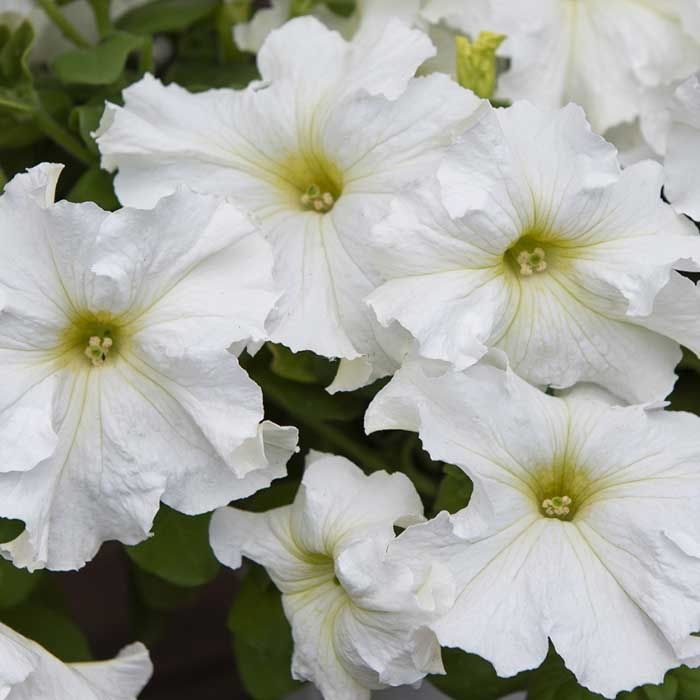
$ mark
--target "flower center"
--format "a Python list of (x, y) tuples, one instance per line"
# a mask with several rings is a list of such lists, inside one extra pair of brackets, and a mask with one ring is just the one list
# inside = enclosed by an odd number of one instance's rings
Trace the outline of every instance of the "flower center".
[(536, 273), (544, 272), (547, 268), (546, 255), (544, 250), (540, 247), (536, 247), (532, 252), (523, 250), (518, 254), (517, 259), (520, 274), (524, 276), (530, 276)]
[(124, 330), (121, 324), (107, 312), (101, 312), (95, 313), (86, 311), (77, 314), (73, 317), (71, 325), (65, 330), (62, 345), (63, 352), (76, 352), (84, 362), (88, 362), (94, 367), (99, 368), (109, 363), (110, 359), (116, 355), (124, 341)]
[(333, 160), (314, 148), (301, 148), (301, 149), (279, 164), (280, 184), (285, 196), (291, 195), (292, 203), (296, 203), (302, 210), (319, 214), (325, 214), (332, 210), (343, 192), (343, 174)]
[(305, 209), (315, 211), (319, 213), (326, 213), (332, 209), (335, 202), (335, 197), (328, 191), (324, 191), (316, 184), (311, 184), (300, 197), (301, 204)]
[(513, 245), (506, 253), (504, 257), (506, 261), (514, 272), (521, 277), (530, 277), (548, 270), (549, 264), (547, 253), (547, 245), (534, 238), (528, 236), (524, 236)]
[(543, 500), (541, 505), (543, 513), (548, 517), (554, 517), (561, 518), (569, 515), (571, 510), (572, 500), (569, 496), (563, 495), (565, 496), (554, 496)]
[(565, 521), (575, 521), (590, 502), (598, 487), (598, 481), (592, 478), (590, 471), (586, 466), (581, 464), (565, 450), (555, 457), (551, 463), (542, 465), (529, 472), (526, 481), (528, 488), (527, 495), (531, 497), (534, 507), (543, 518), (555, 518)]
[(113, 340), (108, 334), (104, 337), (94, 336), (89, 337), (88, 345), (85, 349), (84, 354), (91, 362), (93, 366), (98, 367), (103, 366), (113, 345)]

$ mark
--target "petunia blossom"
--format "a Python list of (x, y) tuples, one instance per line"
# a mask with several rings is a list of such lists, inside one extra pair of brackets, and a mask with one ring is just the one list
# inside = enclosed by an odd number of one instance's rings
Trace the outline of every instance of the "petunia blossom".
[[(426, 20), (421, 11), (427, 0), (357, 0), (351, 15), (345, 16), (336, 13), (322, 2), (315, 4), (310, 13), (328, 27), (341, 33), (345, 38), (363, 42), (383, 32), (387, 24), (392, 18), (426, 32), (437, 49), (436, 55), (423, 63), (419, 70), (420, 74), (439, 71), (449, 74), (455, 73), (456, 60), (455, 31), (441, 23), (431, 23)], [(242, 50), (255, 53), (259, 51), (268, 35), (274, 30), (283, 26), (292, 16), (292, 0), (272, 0), (270, 7), (258, 9), (249, 21), (236, 24), (233, 30), (235, 42)]]
[[(345, 458), (313, 454), (293, 504), (258, 514), (225, 507), (215, 512), (210, 527), (211, 544), (219, 560), (233, 568), (240, 568), (243, 555), (264, 566), (281, 593), (285, 613), (291, 624), (294, 641), (292, 675), (299, 680), (311, 680), (328, 700), (369, 700), (372, 689), (418, 682), (427, 673), (444, 673), (438, 643), (426, 625), (448, 610), (453, 601), (454, 585), (448, 570), (435, 556), (450, 525), (442, 518), (429, 525), (413, 525), (423, 520), (422, 504), (410, 480), (401, 473), (376, 472), (368, 476)], [(409, 528), (396, 538), (394, 526)]]
[(246, 216), (229, 203), (182, 190), (161, 201), (154, 209), (106, 212), (93, 204), (54, 203), (54, 189), (62, 166), (43, 164), (11, 180), (0, 200), (0, 384), (0, 516), (23, 520), (27, 529), (1, 550), (20, 567), (80, 568), (110, 538), (132, 545), (147, 537), (160, 500), (184, 513), (202, 513), (249, 494), (285, 474), (285, 462), (296, 446), (296, 431), (263, 422), (262, 393), (238, 364), (231, 345), (265, 337), (264, 322), (276, 298), (271, 275), (272, 261), (269, 247)]
[(582, 105), (595, 130), (600, 133), (626, 122), (633, 122), (642, 112), (647, 91), (686, 77), (700, 68), (700, 3), (696, 0), (671, 0), (647, 2), (631, 0), (482, 0), (431, 0), (423, 12), (432, 23), (441, 20), (468, 34), (477, 34), (482, 30), (496, 31), (509, 37), (499, 52), (510, 60), (510, 68), (499, 79), (498, 97), (511, 100), (527, 99), (543, 107), (554, 108), (573, 102)]
[(384, 213), (391, 197), (435, 168), (453, 134), (466, 124), (480, 101), (442, 74), (411, 80), (416, 68), (435, 51), (425, 35), (391, 19), (380, 35), (359, 43), (349, 43), (311, 17), (301, 17), (269, 35), (257, 58), (263, 80), (241, 91), (226, 89), (193, 94), (174, 84), (165, 86), (150, 75), (124, 91), (124, 106), (108, 105), (97, 136), (105, 168), (118, 171), (115, 190), (124, 205), (149, 206), (183, 182), (195, 190), (233, 197), (256, 214), (275, 253), (275, 275), (283, 294), (269, 322), (272, 339), (297, 350), (311, 350), (323, 356), (345, 358), (342, 388), (351, 388), (393, 371), (405, 337), (379, 326), (362, 300), (379, 282), (365, 248), (372, 224)]
[(670, 124), (665, 162), (665, 187), (664, 192), (669, 201), (678, 211), (686, 214), (696, 220), (700, 220), (700, 181), (697, 166), (700, 149), (700, 82), (697, 76), (692, 76), (676, 89), (670, 102)]
[(462, 372), (435, 373), (412, 361), (403, 367), (369, 407), (367, 430), (398, 429), (417, 431), (429, 455), (460, 467), (474, 480), (473, 502), (454, 515), (455, 534), (450, 536), (449, 565), (457, 581), (458, 595), (454, 608), (433, 626), (442, 644), (482, 656), (493, 663), (498, 674), (505, 677), (541, 665), (551, 642), (581, 685), (610, 697), (644, 683), (661, 683), (667, 670), (683, 664), (700, 665), (700, 639), (693, 635), (700, 625), (700, 417), (641, 405), (620, 407), (572, 393), (565, 398), (550, 397), (509, 371), (483, 363)]
[(412, 195), (396, 198), (390, 216), (374, 227), (370, 247), (375, 266), (387, 281), (367, 298), (382, 324), (398, 322), (417, 339), (424, 357), (452, 362), (459, 370), (474, 363), (492, 347), (505, 351), (514, 369), (533, 384), (564, 388), (583, 381), (601, 384), (629, 402), (663, 399), (672, 391), (681, 343), (697, 353), (700, 349), (700, 296), (695, 285), (673, 268), (692, 268), (700, 258), (700, 238), (693, 226), (660, 199), (664, 171), (658, 163), (646, 161), (620, 171), (615, 148), (591, 131), (580, 108), (572, 105), (557, 111), (543, 111), (525, 102), (503, 110), (484, 106), (475, 124), (456, 140), (434, 178), (429, 178)]
[(3, 661), (0, 670), (0, 697), (10, 700), (135, 700), (152, 675), (152, 667), (147, 650), (142, 644), (136, 643), (124, 648), (116, 658), (108, 661), (65, 664), (34, 642), (20, 635), (5, 625), (0, 624), (0, 649)]

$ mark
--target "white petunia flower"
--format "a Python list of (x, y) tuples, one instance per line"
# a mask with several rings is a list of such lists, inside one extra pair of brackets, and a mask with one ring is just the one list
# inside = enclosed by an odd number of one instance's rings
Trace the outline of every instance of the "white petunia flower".
[(0, 624), (0, 650), (2, 654), (2, 663), (0, 667), (0, 697), (11, 700), (135, 700), (152, 675), (152, 667), (147, 650), (139, 642), (123, 649), (116, 658), (109, 661), (65, 664), (34, 642), (25, 638), (4, 625)]
[(410, 528), (396, 538), (393, 526), (405, 527), (422, 521), (422, 503), (406, 475), (377, 472), (367, 477), (346, 458), (315, 454), (308, 466), (294, 504), (258, 514), (225, 507), (215, 512), (210, 527), (211, 544), (219, 560), (233, 568), (240, 568), (243, 555), (264, 566), (281, 592), (285, 612), (291, 624), (294, 641), (293, 677), (314, 682), (327, 700), (370, 700), (370, 689), (415, 683), (429, 673), (444, 673), (438, 643), (427, 627), (453, 604), (454, 584), (446, 567), (433, 559), (451, 525), (446, 518)]
[[(241, 50), (253, 53), (258, 52), (271, 32), (281, 27), (292, 18), (292, 10), (293, 0), (271, 0), (270, 6), (258, 9), (249, 21), (237, 23), (233, 29), (235, 43)], [(338, 31), (347, 38), (351, 38), (357, 28), (357, 11), (349, 17), (345, 17), (334, 12), (321, 2), (315, 5), (310, 14), (329, 28)]]
[(573, 101), (583, 106), (594, 129), (600, 133), (624, 122), (632, 122), (641, 112), (647, 91), (686, 77), (700, 67), (700, 39), (697, 34), (700, 21), (700, 2), (696, 0), (522, 0), (516, 2), (510, 0), (431, 0), (423, 13), (434, 22), (442, 19), (461, 31), (477, 35), (480, 30), (495, 31), (509, 36), (498, 53), (510, 58), (511, 68), (499, 78), (498, 97), (506, 99), (528, 99), (543, 107), (556, 108)]
[[(390, 20), (395, 19), (426, 32), (436, 47), (437, 54), (423, 63), (419, 72), (424, 73), (439, 71), (451, 74), (455, 72), (456, 59), (455, 32), (443, 24), (427, 22), (421, 11), (427, 0), (357, 0), (354, 12), (347, 18), (332, 11), (322, 2), (315, 5), (310, 14), (328, 27), (339, 32), (346, 38), (361, 42), (381, 34)], [(243, 50), (255, 53), (259, 51), (268, 35), (274, 30), (283, 26), (291, 18), (292, 0), (272, 0), (271, 6), (257, 11), (249, 22), (236, 24), (233, 31), (236, 44)]]
[(79, 568), (96, 553), (103, 540), (117, 539), (130, 545), (146, 539), (160, 500), (185, 513), (201, 513), (248, 495), (285, 474), (285, 461), (294, 449), (297, 431), (263, 423), (262, 394), (227, 349), (235, 342), (264, 337), (264, 321), (275, 301), (269, 247), (244, 215), (216, 198), (180, 191), (160, 202), (155, 209), (105, 212), (93, 204), (53, 203), (55, 185), (62, 166), (43, 164), (11, 180), (0, 200), (0, 420), (0, 516), (24, 520), (27, 530), (1, 549), (20, 567)]
[(666, 177), (664, 193), (676, 210), (686, 214), (696, 220), (700, 220), (700, 175), (698, 171), (698, 164), (700, 156), (700, 82), (697, 76), (693, 76), (676, 89), (670, 104), (671, 122), (664, 165)]
[(672, 390), (681, 343), (695, 351), (700, 350), (700, 296), (694, 284), (672, 269), (685, 260), (700, 260), (700, 240), (693, 226), (660, 200), (663, 173), (660, 164), (648, 161), (620, 171), (614, 147), (592, 133), (579, 107), (572, 106), (553, 112), (542, 111), (524, 102), (502, 111), (483, 106), (479, 120), (456, 141), (439, 170), (436, 182), (429, 181), (413, 195), (397, 199), (388, 218), (374, 228), (370, 247), (376, 267), (388, 281), (367, 298), (382, 324), (397, 321), (417, 338), (423, 356), (451, 362), (460, 370), (474, 363), (492, 347), (505, 351), (516, 371), (533, 384), (564, 388), (583, 381), (601, 384), (632, 403), (663, 398)]
[(353, 371), (344, 379), (350, 389), (394, 370), (393, 347), (403, 341), (378, 325), (362, 300), (378, 283), (365, 247), (373, 223), (381, 217), (392, 196), (435, 168), (453, 132), (466, 123), (479, 101), (442, 74), (410, 81), (418, 65), (434, 52), (426, 36), (391, 20), (380, 37), (360, 44), (348, 43), (312, 18), (304, 17), (271, 34), (257, 58), (264, 81), (239, 92), (228, 89), (192, 94), (175, 85), (164, 86), (150, 75), (124, 92), (125, 106), (108, 105), (98, 136), (104, 167), (119, 170), (115, 188), (123, 204), (148, 206), (183, 182), (196, 190), (233, 196), (256, 213), (274, 250), (276, 278), (284, 293), (270, 321), (272, 339), (292, 348), (352, 361)]
[(417, 431), (432, 458), (460, 466), (475, 481), (473, 503), (453, 516), (456, 536), (452, 538), (450, 563), (459, 591), (455, 607), (434, 626), (441, 644), (475, 653), (491, 661), (501, 677), (537, 667), (546, 657), (550, 640), (580, 683), (609, 697), (643, 683), (661, 683), (666, 671), (683, 663), (700, 664), (700, 639), (690, 635), (700, 628), (700, 421), (693, 414), (669, 412), (644, 406), (618, 407), (570, 394), (566, 399), (549, 397), (511, 373), (482, 363), (465, 371), (432, 376), (419, 363), (408, 363), (375, 399), (367, 413), (367, 430), (400, 429)]

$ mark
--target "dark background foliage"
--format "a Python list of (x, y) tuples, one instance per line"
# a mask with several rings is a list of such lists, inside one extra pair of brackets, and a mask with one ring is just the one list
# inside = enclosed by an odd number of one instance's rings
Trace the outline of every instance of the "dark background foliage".
[[(248, 564), (240, 573), (222, 569), (214, 558), (207, 543), (208, 516), (188, 517), (163, 507), (157, 516), (152, 539), (133, 548), (108, 542), (94, 561), (78, 573), (28, 573), (0, 559), (0, 619), (68, 661), (111, 657), (124, 645), (139, 638), (150, 646), (157, 673), (142, 696), (147, 700), (215, 700), (243, 698), (275, 700), (299, 686), (290, 679), (291, 638), (277, 592), (262, 568)], [(254, 56), (240, 52), (232, 42), (232, 25), (249, 17), (253, 9), (247, 0), (155, 0), (110, 24), (108, 14), (109, 0), (91, 0), (101, 35), (96, 46), (82, 41), (44, 66), (29, 62), (33, 31), (27, 23), (14, 30), (0, 26), (0, 187), (16, 173), (43, 161), (66, 162), (58, 196), (75, 202), (93, 200), (108, 210), (118, 208), (110, 175), (100, 170), (98, 152), (90, 134), (98, 125), (105, 99), (120, 103), (122, 89), (148, 71), (195, 91), (213, 87), (241, 88), (257, 76)], [(243, 356), (242, 363), (264, 390), (267, 418), (301, 428), (301, 453), (291, 460), (288, 476), (238, 506), (259, 511), (291, 502), (301, 476), (304, 455), (310, 448), (345, 455), (369, 472), (379, 469), (404, 471), (414, 482), (430, 515), (444, 509), (454, 512), (468, 504), (472, 485), (458, 468), (431, 461), (415, 435), (389, 431), (366, 438), (362, 426), (363, 412), (382, 383), (354, 393), (329, 396), (324, 390), (335, 372), (335, 364), (308, 353), (293, 354), (285, 348), (268, 344), (255, 357)], [(455, 700), (494, 700), (516, 690), (527, 689), (531, 700), (590, 700), (597, 697), (578, 686), (554, 652), (540, 669), (511, 679), (499, 679), (486, 661), (454, 650), (444, 650), (448, 676), (430, 680)], [(664, 685), (621, 694), (618, 700), (700, 700), (700, 673), (683, 669), (670, 672)], [(671, 408), (700, 412), (700, 361), (685, 357)], [(21, 531), (23, 523), (0, 521), (0, 537), (6, 542)], [(328, 4), (340, 14), (352, 10), (352, 0), (329, 0)], [(307, 12), (318, 0), (293, 0), (294, 13)], [(42, 4), (59, 10), (71, 0), (41, 0)]]

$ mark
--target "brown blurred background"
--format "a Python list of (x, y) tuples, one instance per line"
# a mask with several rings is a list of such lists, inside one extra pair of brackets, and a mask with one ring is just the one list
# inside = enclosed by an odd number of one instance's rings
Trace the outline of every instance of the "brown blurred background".
[[(243, 690), (236, 672), (230, 634), (226, 627), (226, 622), (237, 584), (237, 573), (224, 568), (215, 580), (197, 590), (194, 599), (163, 616), (165, 622), (157, 641), (148, 644), (155, 667), (154, 677), (142, 695), (143, 700), (242, 700), (249, 697)], [(134, 606), (134, 592), (131, 588), (129, 572), (130, 563), (121, 546), (114, 543), (104, 545), (96, 559), (79, 572), (56, 575), (65, 594), (70, 612), (87, 637), (96, 659), (112, 658), (124, 645), (136, 640), (136, 625), (132, 617)]]

